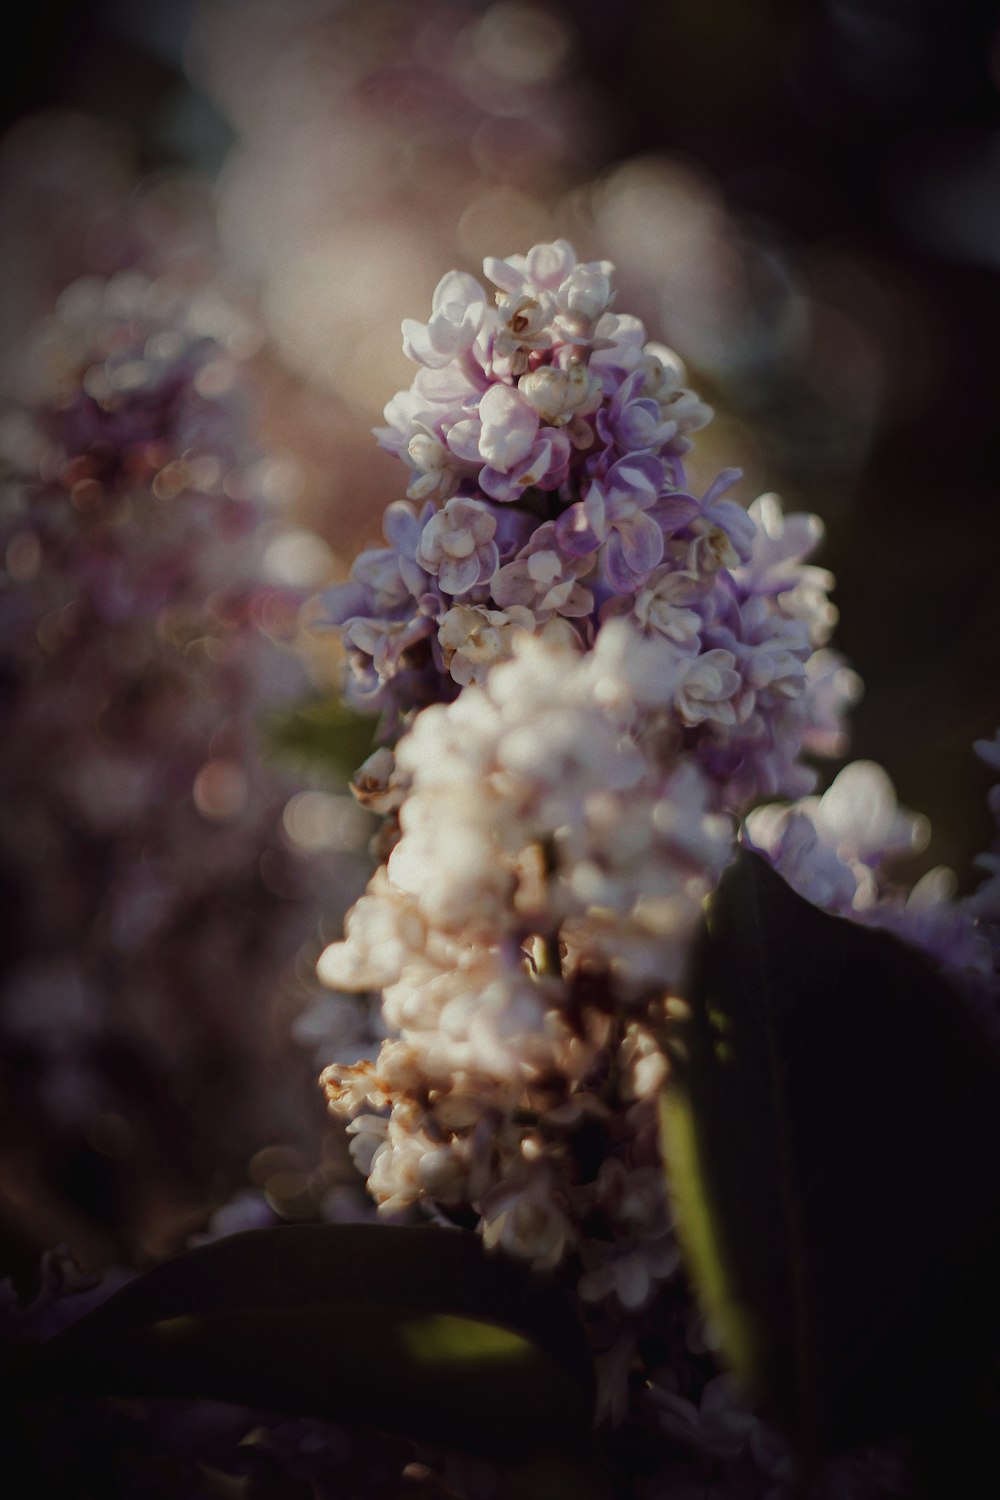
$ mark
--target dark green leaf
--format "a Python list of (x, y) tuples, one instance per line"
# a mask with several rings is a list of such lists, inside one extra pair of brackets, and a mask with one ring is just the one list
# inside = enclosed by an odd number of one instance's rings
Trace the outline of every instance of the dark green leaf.
[(272, 715), (265, 726), (266, 737), (276, 755), (292, 762), (321, 770), (341, 781), (348, 781), (371, 752), (379, 716), (359, 714), (336, 698), (330, 698)]
[(131, 1283), (39, 1352), (18, 1371), (12, 1387), (21, 1398), (58, 1394), (167, 1395), (220, 1399), (269, 1410), (330, 1417), (484, 1454), (522, 1459), (545, 1453), (576, 1453), (590, 1441), (593, 1403), (592, 1365), (575, 1311), (554, 1284), (499, 1256), (487, 1255), (476, 1236), (444, 1229), (347, 1226), (291, 1226), (236, 1235), (177, 1257)]
[(917, 952), (887, 935), (823, 913), (795, 894), (761, 857), (743, 851), (725, 873), (710, 907), (689, 976), (690, 1017), (675, 1033), (675, 1072), (663, 1100), (663, 1142), (681, 1235), (695, 1283), (720, 1331), (728, 1358), (766, 1410), (807, 1455), (922, 1426), (946, 1399), (973, 1389), (989, 1356), (998, 1312), (1000, 1069), (994, 1048), (965, 1002)]

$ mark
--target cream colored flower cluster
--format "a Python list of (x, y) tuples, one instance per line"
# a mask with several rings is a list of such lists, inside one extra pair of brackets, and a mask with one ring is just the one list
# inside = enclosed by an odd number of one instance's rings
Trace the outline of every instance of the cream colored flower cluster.
[[(732, 820), (714, 809), (714, 786), (689, 756), (664, 763), (654, 726), (672, 686), (650, 669), (649, 645), (621, 620), (609, 624), (586, 656), (525, 636), (513, 658), (450, 704), (427, 708), (398, 746), (394, 782), (404, 788), (397, 844), (348, 918), (346, 939), (325, 950), (320, 976), (335, 989), (382, 991), (382, 1018), (391, 1032), (374, 1063), (329, 1067), (324, 1079), (334, 1111), (352, 1117), (355, 1154), (376, 1199), (390, 1214), (417, 1201), (481, 1223), (485, 1239), (548, 1268), (575, 1250), (582, 1256), (581, 1295), (639, 1306), (676, 1263), (655, 1151), (652, 1098), (666, 1070), (655, 1028), (680, 967), (701, 905), (732, 851)], [(385, 751), (362, 780), (385, 807)]]

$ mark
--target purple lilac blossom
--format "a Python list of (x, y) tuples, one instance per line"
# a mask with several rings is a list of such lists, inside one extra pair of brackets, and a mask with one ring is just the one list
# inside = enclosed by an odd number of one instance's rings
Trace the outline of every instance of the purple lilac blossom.
[(302, 1109), (309, 1062), (281, 1040), (310, 989), (295, 964), (325, 905), (359, 878), (327, 853), (310, 854), (289, 835), (288, 800), (303, 784), (269, 763), (262, 734), (265, 716), (304, 693), (305, 674), (292, 646), (302, 596), (267, 578), (268, 548), (285, 533), (263, 495), (261, 458), (248, 444), (239, 382), (254, 340), (241, 313), (225, 307), (216, 286), (199, 289), (134, 268), (109, 279), (87, 277), (70, 285), (27, 343), (1, 423), (4, 478), (0, 516), (0, 686), (6, 730), (0, 755), (5, 811), (0, 839), (0, 882), (11, 919), (0, 975), (1, 1155), (38, 1204), (59, 1204), (62, 1234), (132, 1235), (161, 1190), (180, 1205), (241, 1175), (250, 1154), (275, 1140), (312, 1138), (319, 1124)]
[[(856, 692), (856, 680), (825, 647), (836, 613), (827, 599), (831, 576), (805, 561), (823, 535), (815, 516), (784, 516), (772, 495), (746, 509), (730, 497), (740, 472), (727, 468), (701, 496), (690, 492), (684, 457), (712, 413), (684, 385), (683, 366), (672, 352), (648, 340), (640, 320), (613, 309), (612, 267), (609, 262), (579, 263), (569, 242), (558, 241), (506, 259), (486, 258), (484, 272), (496, 295), (468, 273), (448, 272), (434, 294), (429, 322), (404, 321), (404, 351), (419, 366), (411, 387), (391, 398), (377, 439), (409, 469), (408, 497), (387, 512), (387, 547), (361, 554), (349, 583), (327, 592), (326, 611), (348, 650), (347, 697), (359, 707), (384, 712), (383, 737), (391, 740), (420, 706), (453, 699), (458, 689), (510, 654), (519, 634), (549, 632), (558, 621), (565, 640), (587, 651), (609, 617), (630, 618), (670, 665), (675, 681), (673, 720), (679, 748), (693, 753), (719, 787), (721, 804), (739, 809), (758, 795), (800, 795), (815, 781), (800, 753), (840, 748), (840, 715)], [(823, 693), (813, 690), (823, 659)]]

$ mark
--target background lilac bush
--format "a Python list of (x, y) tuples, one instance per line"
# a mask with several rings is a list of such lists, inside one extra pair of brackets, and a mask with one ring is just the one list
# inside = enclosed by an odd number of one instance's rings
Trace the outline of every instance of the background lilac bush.
[(162, 1253), (217, 1197), (244, 1181), (251, 1157), (272, 1146), (317, 1157), (321, 1124), (310, 1104), (308, 1056), (290, 1044), (290, 1027), (308, 992), (308, 946), (356, 881), (350, 853), (366, 836), (335, 784), (314, 788), (299, 766), (272, 763), (268, 721), (308, 692), (308, 671), (294, 649), (304, 591), (284, 562), (304, 541), (275, 499), (279, 468), (251, 437), (256, 328), (252, 316), (209, 272), (210, 227), (166, 191), (129, 201), (92, 132), (79, 141), (70, 121), (35, 139), (35, 161), (53, 173), (72, 145), (107, 192), (99, 210), (106, 275), (86, 267), (83, 209), (77, 204), (76, 276), (7, 353), (3, 424), (5, 584), (2, 601), (2, 676), (8, 727), (2, 769), (7, 807), (0, 850), (5, 895), (3, 1156), (18, 1187), (9, 1226), (25, 1239), (69, 1239), (84, 1258)]

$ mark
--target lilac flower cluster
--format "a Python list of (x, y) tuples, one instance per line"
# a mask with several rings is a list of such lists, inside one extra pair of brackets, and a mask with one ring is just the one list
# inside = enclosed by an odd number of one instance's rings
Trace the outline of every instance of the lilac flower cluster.
[(691, 750), (733, 806), (762, 794), (801, 794), (813, 781), (798, 761), (803, 748), (828, 753), (840, 745), (839, 713), (854, 691), (854, 679), (824, 646), (836, 615), (827, 598), (830, 575), (805, 563), (823, 532), (814, 516), (783, 516), (775, 497), (764, 496), (748, 511), (727, 496), (740, 475), (728, 469), (699, 497), (689, 489), (684, 460), (694, 434), (712, 413), (684, 384), (684, 369), (672, 351), (649, 341), (639, 319), (615, 310), (609, 262), (579, 263), (569, 243), (561, 241), (483, 265), (495, 298), (471, 275), (452, 271), (437, 285), (428, 322), (403, 321), (404, 351), (420, 367), (411, 386), (388, 402), (379, 441), (409, 468), (408, 499), (389, 506), (385, 520), (387, 547), (367, 550), (355, 562), (351, 581), (326, 595), (330, 621), (340, 627), (350, 663), (349, 699), (359, 707), (384, 710), (390, 736), (412, 709), (455, 697), (460, 687), (481, 681), (521, 633), (543, 635), (586, 651), (609, 618), (623, 617), (657, 647), (658, 671), (672, 674), (672, 728), (679, 749)]
[[(985, 997), (994, 973), (986, 914), (989, 904), (988, 885), (972, 899), (955, 901), (955, 876), (943, 866), (930, 870), (909, 889), (891, 877), (892, 859), (924, 848), (930, 832), (926, 819), (899, 808), (892, 782), (883, 768), (873, 762), (857, 761), (843, 768), (823, 795), (755, 808), (745, 820), (749, 843), (766, 855), (795, 891), (831, 913), (893, 932), (922, 950), (976, 997)], [(987, 743), (984, 750), (995, 755), (995, 748)]]
[[(164, 1173), (164, 1155), (180, 1197), (235, 1169), (276, 1134), (294, 1139), (306, 1125), (298, 1097), (307, 1064), (274, 1056), (278, 1011), (300, 993), (291, 966), (320, 909), (320, 867), (300, 858), (281, 821), (292, 786), (262, 755), (261, 715), (302, 690), (303, 672), (290, 646), (301, 600), (294, 592), (265, 581), (267, 545), (280, 534), (267, 514), (256, 455), (250, 452), (234, 387), (254, 341), (245, 319), (210, 286), (197, 291), (137, 269), (73, 282), (27, 344), (0, 430), (5, 474), (0, 502), (0, 687), (6, 727), (0, 760), (5, 809), (0, 844), (0, 879), (12, 919), (0, 977), (4, 1109), (0, 1117), (0, 1152), (55, 1233), (86, 1239), (88, 1221), (135, 1227)], [(57, 1185), (81, 1162), (87, 1167), (79, 1193), (64, 1194)], [(86, 1184), (97, 1178), (114, 1180), (112, 1208)], [(264, 1069), (268, 1087), (249, 1087)]]
[[(334, 1112), (351, 1120), (352, 1150), (383, 1213), (422, 1203), (447, 1219), (479, 1224), (485, 1241), (544, 1268), (565, 1267), (605, 1346), (636, 1337), (658, 1286), (677, 1271), (678, 1259), (658, 1156), (656, 1098), (667, 1067), (657, 1033), (667, 995), (676, 986), (701, 905), (732, 853), (734, 820), (714, 808), (716, 788), (692, 756), (665, 763), (644, 725), (672, 693), (672, 678), (656, 671), (659, 650), (624, 621), (611, 621), (586, 655), (524, 635), (513, 656), (449, 704), (426, 708), (397, 747), (395, 771), (401, 836), (347, 920), (347, 937), (323, 953), (319, 976), (335, 989), (382, 991), (382, 1020), (390, 1032), (374, 1061), (328, 1067), (324, 1079)], [(621, 1372), (612, 1363), (603, 1374), (608, 1407), (622, 1403)], [(380, 767), (363, 772), (370, 790)]]
[[(362, 553), (348, 582), (325, 595), (346, 651), (350, 701), (382, 711), (385, 740), (355, 779), (358, 798), (385, 817), (382, 866), (318, 968), (332, 989), (379, 992), (386, 1037), (374, 1059), (334, 1063), (323, 1075), (331, 1105), (354, 1137), (353, 1152), (384, 1214), (419, 1205), (443, 1220), (477, 1226), (487, 1243), (560, 1273), (577, 1294), (597, 1356), (603, 1414), (669, 1432), (669, 1392), (697, 1410), (707, 1349), (681, 1283), (657, 1140), (656, 1101), (668, 1066), (660, 1038), (704, 900), (732, 853), (737, 814), (761, 795), (801, 795), (815, 784), (802, 752), (836, 753), (856, 679), (825, 646), (835, 620), (828, 573), (806, 561), (822, 536), (815, 517), (784, 514), (773, 495), (745, 509), (728, 496), (739, 475), (727, 470), (699, 496), (688, 483), (685, 458), (711, 411), (687, 388), (677, 356), (648, 340), (641, 321), (614, 309), (610, 264), (579, 262), (564, 240), (483, 265), (495, 297), (470, 275), (452, 271), (437, 286), (428, 323), (403, 322), (404, 351), (420, 366), (411, 387), (389, 401), (378, 440), (408, 467), (407, 498), (387, 508), (384, 547)], [(630, 1394), (630, 1371), (669, 1364), (670, 1379), (639, 1413)]]

